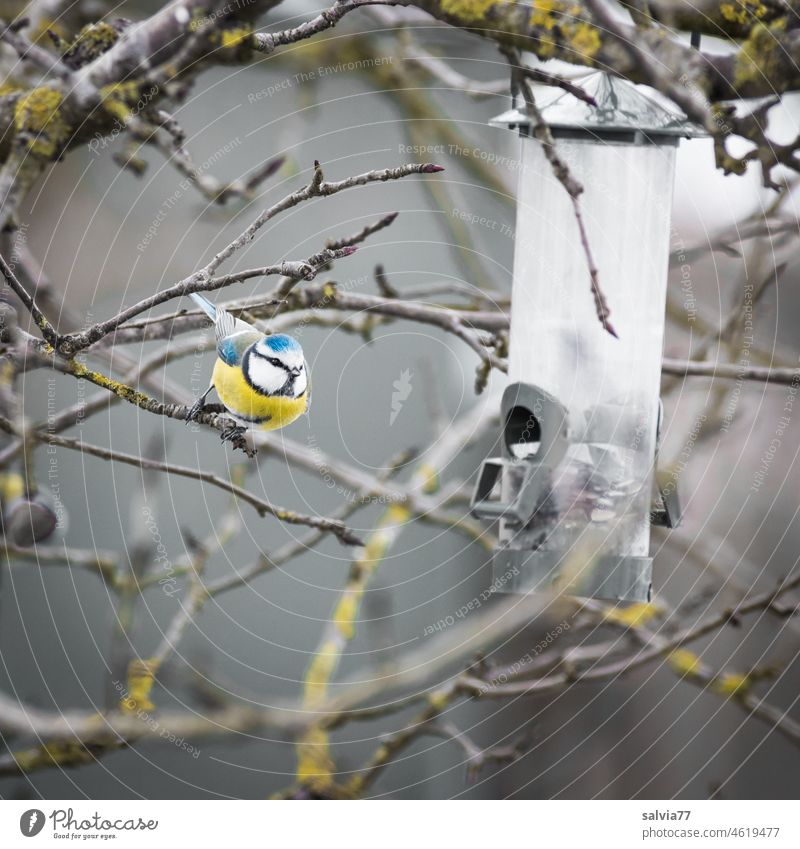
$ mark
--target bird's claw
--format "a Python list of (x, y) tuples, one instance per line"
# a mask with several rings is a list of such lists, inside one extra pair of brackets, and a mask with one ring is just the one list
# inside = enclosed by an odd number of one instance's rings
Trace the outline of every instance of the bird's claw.
[(194, 420), (196, 416), (200, 414), (203, 410), (205, 405), (202, 398), (197, 400), (187, 412), (185, 418), (185, 424), (188, 424)]
[(255, 448), (250, 448), (245, 437), (246, 428), (238, 425), (233, 425), (224, 429), (221, 433), (220, 437), (222, 442), (230, 442), (235, 450), (240, 449), (249, 457), (254, 457), (257, 452)]
[(203, 413), (216, 414), (221, 414), (225, 413), (225, 406), (218, 404), (205, 404), (201, 398), (186, 412), (185, 421), (187, 424), (192, 421), (198, 416)]

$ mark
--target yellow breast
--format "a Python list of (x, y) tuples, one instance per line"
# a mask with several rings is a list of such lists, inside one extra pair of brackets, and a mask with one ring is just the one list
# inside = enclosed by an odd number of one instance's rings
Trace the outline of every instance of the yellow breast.
[(281, 428), (289, 424), (306, 412), (308, 403), (308, 392), (297, 398), (281, 396), (266, 396), (255, 391), (246, 381), (240, 367), (229, 366), (218, 358), (213, 371), (212, 382), (222, 403), (231, 414), (252, 428), (264, 430), (272, 430)]

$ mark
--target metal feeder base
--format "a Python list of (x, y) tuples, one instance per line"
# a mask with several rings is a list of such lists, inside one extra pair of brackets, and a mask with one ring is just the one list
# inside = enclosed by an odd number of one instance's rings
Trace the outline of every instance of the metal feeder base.
[(522, 593), (551, 592), (556, 589), (575, 596), (625, 602), (647, 602), (651, 599), (652, 557), (629, 557), (599, 556), (582, 572), (568, 576), (561, 574), (570, 558), (562, 553), (543, 550), (529, 551), (507, 548), (502, 548), (495, 552), (493, 559), (493, 584), (499, 592)]

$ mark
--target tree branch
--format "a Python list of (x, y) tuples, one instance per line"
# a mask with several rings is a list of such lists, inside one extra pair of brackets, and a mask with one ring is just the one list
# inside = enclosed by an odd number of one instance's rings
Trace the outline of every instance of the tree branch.
[[(95, 343), (135, 316), (167, 301), (195, 292), (206, 292), (221, 288), (244, 278), (231, 275), (221, 278), (212, 277), (218, 268), (238, 250), (252, 241), (259, 230), (276, 215), (315, 197), (328, 197), (353, 187), (403, 178), (413, 174), (432, 174), (443, 170), (439, 165), (415, 164), (367, 172), (336, 182), (325, 182), (319, 162), (315, 162), (313, 177), (306, 187), (290, 194), (261, 213), (244, 232), (218, 253), (201, 269), (178, 283), (122, 311), (112, 318), (93, 326), (82, 332), (65, 336), (59, 340), (58, 351), (65, 356), (71, 356)], [(293, 278), (313, 278), (318, 268), (336, 258), (351, 255), (354, 250), (353, 246), (339, 249), (326, 249), (303, 263), (285, 263), (261, 269), (261, 273), (278, 274)]]
[[(299, 513), (273, 504), (252, 494), (243, 488), (212, 473), (201, 470), (154, 460), (109, 449), (74, 439), (53, 434), (36, 434), (34, 438), (52, 445), (63, 447), (103, 459), (200, 481), (211, 485), (230, 493), (240, 500), (250, 504), (261, 516), (270, 515), (288, 524), (301, 525), (332, 533), (345, 545), (362, 545), (360, 539), (340, 522)], [(0, 428), (9, 434), (14, 432), (12, 424), (6, 419), (0, 418)]]

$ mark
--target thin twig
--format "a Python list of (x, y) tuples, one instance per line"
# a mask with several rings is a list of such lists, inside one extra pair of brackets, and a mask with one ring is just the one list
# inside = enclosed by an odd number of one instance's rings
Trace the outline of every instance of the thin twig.
[(63, 547), (35, 545), (31, 547), (21, 547), (12, 545), (6, 540), (1, 540), (0, 545), (0, 557), (6, 558), (10, 560), (21, 560), (33, 562), (40, 566), (53, 565), (63, 565), (69, 567), (78, 566), (97, 573), (105, 580), (113, 584), (115, 580), (118, 558), (113, 552), (103, 552)]
[(332, 7), (324, 10), (316, 17), (297, 26), (277, 33), (258, 33), (253, 36), (252, 45), (255, 50), (269, 55), (279, 46), (292, 44), (311, 37), (335, 26), (346, 14), (357, 9), (369, 6), (391, 6), (399, 4), (388, 0), (337, 0)]
[(45, 340), (54, 348), (58, 345), (59, 336), (53, 326), (37, 306), (34, 299), (27, 291), (18, 280), (2, 255), (0, 255), (0, 271), (10, 287), (22, 302), (39, 328)]
[(665, 357), (662, 361), (662, 369), (664, 373), (675, 375), (679, 377), (707, 377), (717, 379), (755, 381), (768, 384), (787, 385), (800, 385), (800, 368), (772, 368), (746, 365), (734, 363), (679, 360)]
[(598, 270), (588, 238), (579, 200), (584, 188), (571, 174), (567, 165), (558, 153), (553, 135), (537, 106), (527, 79), (528, 75), (521, 70), (522, 65), (519, 53), (515, 48), (504, 51), (509, 59), (513, 75), (518, 81), (518, 85), (523, 94), (527, 108), (533, 120), (533, 135), (541, 143), (544, 154), (549, 163), (556, 178), (564, 188), (568, 195), (572, 204), (574, 217), (578, 228), (580, 241), (586, 260), (590, 278), (592, 295), (598, 320), (606, 331), (616, 338), (618, 335), (610, 321), (610, 309), (606, 298), (600, 286)]
[[(95, 343), (135, 316), (167, 301), (195, 292), (206, 292), (226, 286), (240, 278), (235, 275), (219, 278), (212, 277), (223, 262), (254, 239), (258, 231), (276, 215), (314, 197), (328, 197), (353, 187), (403, 178), (413, 174), (430, 174), (443, 170), (439, 165), (415, 164), (367, 172), (336, 182), (325, 182), (319, 162), (315, 162), (314, 174), (306, 187), (290, 194), (264, 211), (248, 226), (244, 232), (218, 253), (199, 271), (168, 288), (120, 312), (112, 318), (93, 326), (82, 332), (62, 337), (59, 344), (59, 351), (66, 356), (71, 356)], [(354, 248), (345, 247), (340, 250), (325, 250), (301, 263), (283, 263), (262, 269), (265, 273), (293, 277), (312, 278), (318, 267), (333, 259), (350, 255)]]
[(7, 25), (5, 21), (0, 20), (0, 39), (12, 47), (23, 62), (28, 62), (47, 73), (52, 74), (62, 80), (69, 81), (72, 71), (57, 57), (36, 44), (29, 41), (16, 27)]
[[(154, 460), (109, 449), (79, 440), (52, 434), (39, 435), (35, 437), (46, 441), (51, 445), (60, 446), (109, 461), (122, 463), (144, 469), (154, 470), (207, 483), (234, 495), (239, 499), (253, 506), (260, 515), (270, 515), (286, 523), (306, 526), (332, 533), (343, 543), (349, 545), (362, 545), (360, 539), (340, 522), (303, 514), (276, 505), (249, 492), (245, 489), (212, 473), (202, 470)], [(8, 420), (0, 418), (0, 429), (13, 434), (13, 427)]]

